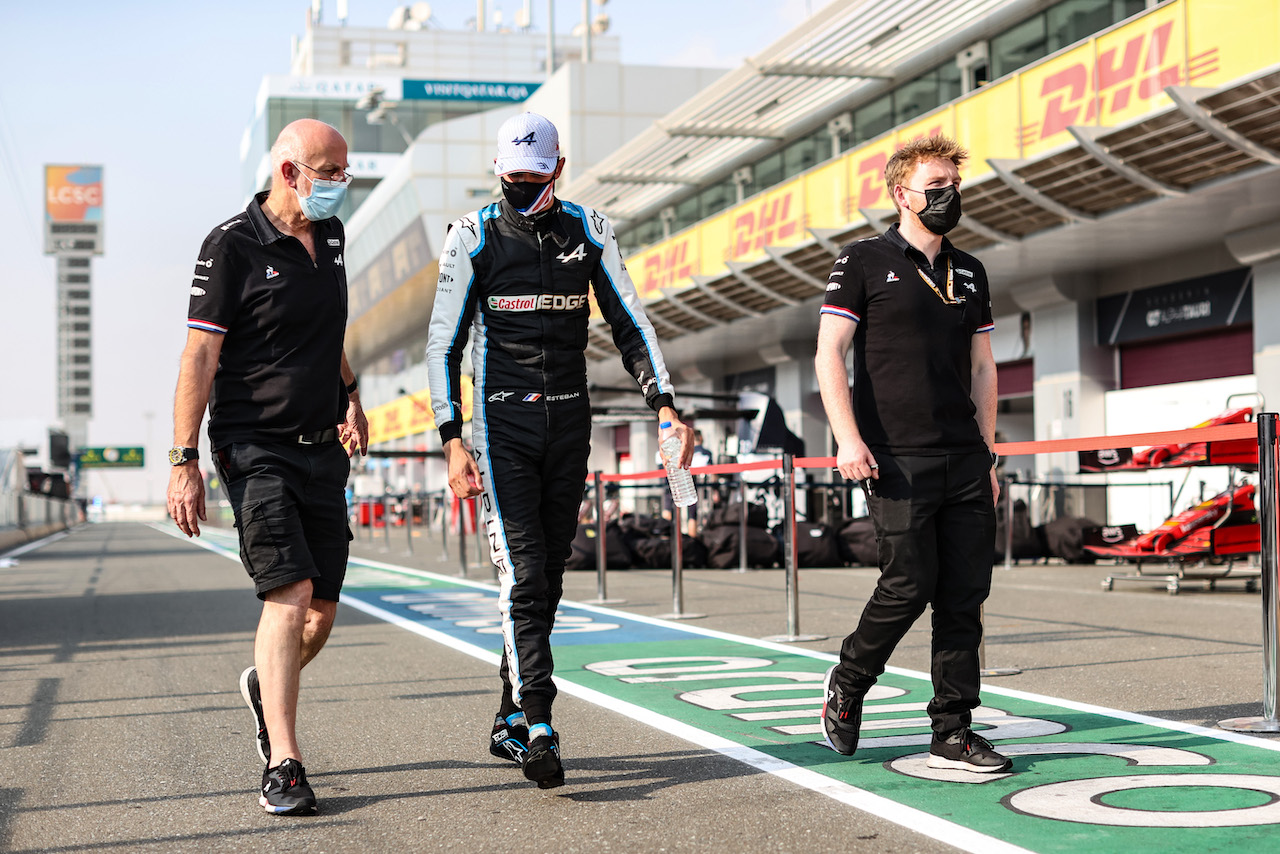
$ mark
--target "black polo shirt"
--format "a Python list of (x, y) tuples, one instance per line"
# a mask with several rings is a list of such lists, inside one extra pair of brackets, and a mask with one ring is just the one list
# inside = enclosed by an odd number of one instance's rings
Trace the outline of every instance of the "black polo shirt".
[(261, 206), (268, 193), (257, 194), (243, 212), (213, 229), (202, 245), (191, 284), (188, 326), (225, 335), (210, 401), (209, 435), (214, 450), (235, 442), (280, 442), (337, 425), (345, 416), (347, 398), (340, 371), (347, 312), (347, 285), (343, 258), (345, 238), (342, 224), (336, 217), (314, 223), (315, 262), (298, 239), (281, 233), (268, 219)]
[(935, 455), (985, 450), (985, 444), (975, 417), (976, 409), (971, 399), (971, 336), (993, 330), (987, 274), (979, 261), (944, 239), (933, 265), (903, 238), (895, 223), (884, 235), (845, 245), (833, 267), (821, 312), (846, 318), (858, 323), (854, 336), (853, 410), (861, 436), (871, 450), (906, 455)]

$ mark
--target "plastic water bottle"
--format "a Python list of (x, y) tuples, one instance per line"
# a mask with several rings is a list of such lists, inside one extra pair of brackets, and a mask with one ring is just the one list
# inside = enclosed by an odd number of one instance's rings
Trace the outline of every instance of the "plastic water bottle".
[[(681, 442), (678, 435), (671, 435), (660, 443), (660, 452), (666, 471), (673, 501), (676, 506), (686, 507), (697, 503), (697, 491), (691, 474), (688, 469), (680, 466)], [(662, 422), (659, 429), (664, 430), (671, 427), (671, 422)]]

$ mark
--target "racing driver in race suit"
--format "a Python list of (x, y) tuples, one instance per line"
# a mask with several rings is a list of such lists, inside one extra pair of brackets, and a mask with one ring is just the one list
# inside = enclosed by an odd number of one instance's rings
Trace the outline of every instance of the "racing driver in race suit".
[[(504, 653), (500, 667), (502, 697), (489, 742), (492, 754), (521, 764), (525, 777), (545, 789), (564, 784), (558, 734), (551, 727), (555, 691), (550, 638), (587, 472), (591, 427), (585, 359), (591, 288), (625, 366), (661, 422), (671, 422), (660, 438), (676, 433), (682, 443), (682, 466), (688, 467), (693, 449), (691, 430), (678, 419), (668, 374), (653, 330), (624, 265), (610, 221), (599, 212), (555, 198), (554, 185), (563, 168), (555, 125), (540, 115), (525, 112), (506, 121), (499, 130), (495, 167), (504, 198), (451, 223), (442, 252), (427, 349), (431, 403), (446, 458), (450, 488), (459, 498), (482, 496), (491, 559), (498, 568)], [(474, 373), (471, 452), (462, 442), (461, 360), (469, 337), (473, 338), (471, 360)]]

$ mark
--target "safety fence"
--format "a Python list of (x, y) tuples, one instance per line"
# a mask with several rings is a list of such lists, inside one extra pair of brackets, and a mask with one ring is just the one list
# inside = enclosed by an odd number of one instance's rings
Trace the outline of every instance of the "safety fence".
[(82, 506), (74, 500), (35, 493), (27, 488), (26, 477), (20, 454), (13, 449), (0, 449), (0, 551), (46, 536), (84, 521)]
[[(1223, 727), (1253, 731), (1280, 732), (1280, 719), (1276, 718), (1279, 614), (1277, 610), (1277, 502), (1276, 413), (1261, 413), (1254, 422), (1181, 430), (1054, 440), (997, 443), (995, 450), (1001, 456), (1074, 453), (1145, 447), (1185, 448), (1203, 443), (1205, 447), (1229, 447), (1238, 453), (1242, 443), (1257, 451), (1256, 509), (1260, 532), (1259, 555), (1263, 613), (1263, 716), (1222, 722)], [(802, 634), (800, 628), (797, 524), (805, 514), (797, 512), (797, 489), (824, 490), (835, 505), (848, 510), (855, 502), (856, 484), (835, 477), (826, 483), (812, 476), (809, 483), (797, 483), (797, 472), (832, 474), (836, 458), (783, 456), (775, 459), (694, 467), (691, 471), (704, 485), (711, 480), (716, 490), (737, 490), (739, 571), (747, 570), (748, 491), (766, 489), (781, 497), (782, 561), (785, 591), (786, 633), (769, 639), (782, 642), (821, 640), (821, 636)], [(476, 514), (475, 499), (459, 500), (446, 491), (394, 494), (358, 499), (353, 505), (353, 530), (357, 537), (391, 551), (393, 540), (403, 536), (411, 554), (416, 527), (426, 537), (440, 536), (438, 551), (442, 561), (449, 561), (451, 547), (465, 578), (472, 564), (470, 540), (474, 540), (475, 566), (486, 567), (495, 581), (498, 571), (487, 558), (488, 546)], [(594, 506), (594, 520), (606, 520), (605, 498), (610, 486), (650, 489), (656, 496), (665, 486), (665, 470), (628, 473), (592, 473), (586, 485)], [(703, 615), (686, 610), (683, 587), (683, 509), (672, 507), (671, 566), (672, 612), (662, 616), (672, 619), (692, 619)], [(1081, 488), (1086, 485), (1029, 481), (1010, 476), (1002, 482), (1006, 539), (1012, 537), (1013, 486), (1035, 486), (1054, 489)], [(596, 524), (597, 603), (609, 603), (607, 552), (608, 525)], [(1106, 487), (1141, 485), (1169, 490), (1168, 502), (1171, 514), (1177, 499), (1168, 483), (1111, 484)], [(1009, 567), (1015, 555), (1011, 538), (996, 545)], [(768, 480), (748, 480), (748, 473)], [(392, 533), (399, 526), (404, 534)]]
[[(1241, 731), (1280, 732), (1276, 706), (1280, 618), (1277, 608), (1278, 567), (1277, 562), (1277, 470), (1276, 413), (1261, 413), (1254, 423), (1232, 424), (1184, 430), (1054, 440), (998, 443), (994, 449), (1000, 456), (1107, 451), (1121, 448), (1154, 447), (1184, 448), (1202, 443), (1208, 448), (1219, 442), (1237, 449), (1242, 441), (1256, 442), (1258, 478), (1255, 498), (1260, 536), (1263, 647), (1264, 659), (1262, 716), (1221, 721), (1221, 727)], [(695, 476), (738, 474), (749, 471), (780, 471), (785, 509), (783, 517), (783, 565), (785, 573), (787, 632), (770, 640), (787, 642), (822, 639), (813, 635), (801, 635), (799, 623), (799, 580), (797, 554), (796, 470), (830, 470), (836, 466), (835, 457), (795, 457), (784, 455), (781, 459), (739, 464), (702, 466), (690, 469)], [(673, 618), (686, 619), (698, 616), (684, 611), (680, 507), (673, 508), (672, 573)], [(666, 479), (664, 470), (622, 474), (592, 474), (597, 519), (604, 519), (603, 484)], [(606, 525), (599, 525), (597, 535), (597, 600), (607, 601)], [(1004, 489), (1006, 536), (1012, 536), (1012, 489)], [(739, 540), (745, 552), (746, 499), (743, 512), (738, 515), (744, 528)], [(1003, 550), (1007, 566), (1013, 555), (1012, 543), (1006, 540)], [(1205, 458), (1212, 464), (1212, 454), (1206, 453)], [(1006, 487), (1019, 482), (1008, 479)], [(1172, 512), (1175, 497), (1169, 499)]]

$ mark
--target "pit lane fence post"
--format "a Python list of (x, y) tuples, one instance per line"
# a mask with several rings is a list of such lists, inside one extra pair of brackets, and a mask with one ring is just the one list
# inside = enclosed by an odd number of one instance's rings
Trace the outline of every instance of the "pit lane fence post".
[(625, 599), (608, 599), (607, 594), (607, 521), (605, 517), (604, 504), (603, 473), (598, 470), (593, 473), (593, 485), (594, 515), (597, 535), (596, 544), (597, 598), (590, 603), (600, 605), (625, 603)]
[(1277, 659), (1279, 622), (1277, 611), (1277, 590), (1280, 572), (1278, 561), (1277, 472), (1277, 413), (1265, 412), (1257, 415), (1259, 478), (1257, 509), (1261, 535), (1261, 584), (1263, 643), (1263, 683), (1262, 716), (1226, 719), (1219, 722), (1218, 727), (1237, 732), (1280, 732), (1280, 721), (1277, 717)]
[[(798, 566), (796, 532), (795, 479), (795, 460), (791, 454), (784, 454), (782, 462), (783, 479), (784, 565), (787, 615), (787, 634), (762, 638), (769, 641), (786, 643), (815, 641), (827, 639), (825, 635), (804, 635), (799, 633)], [(744, 504), (742, 518), (747, 518)], [(740, 539), (745, 545), (745, 536)]]
[(672, 584), (673, 606), (672, 613), (659, 615), (660, 619), (681, 620), (687, 620), (704, 618), (706, 614), (686, 612), (683, 608), (683, 532), (682, 527), (683, 507), (673, 502), (672, 513), (672, 544), (671, 548), (672, 564)]

